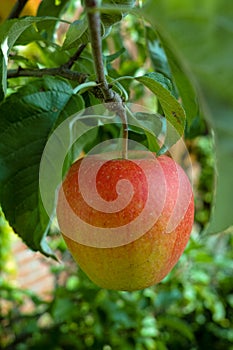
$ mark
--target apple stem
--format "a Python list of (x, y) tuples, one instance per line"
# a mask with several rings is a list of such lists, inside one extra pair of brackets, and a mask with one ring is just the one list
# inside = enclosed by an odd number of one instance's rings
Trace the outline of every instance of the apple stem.
[(123, 132), (123, 136), (122, 141), (123, 139), (122, 148), (122, 157), (123, 159), (127, 159), (128, 157), (128, 129), (127, 116), (125, 108), (122, 112), (121, 116), (119, 112), (118, 113), (122, 121)]
[(125, 107), (121, 98), (109, 85), (105, 75), (104, 65), (102, 55), (102, 49), (101, 26), (101, 20), (99, 11), (97, 11), (98, 3), (97, 5), (97, 0), (85, 0), (85, 6), (87, 14), (89, 34), (90, 34), (90, 39), (94, 61), (95, 71), (98, 83), (103, 95), (103, 99), (106, 104), (106, 108), (116, 113), (120, 117), (122, 121), (123, 131), (122, 156), (122, 158), (127, 158), (128, 148), (128, 129), (127, 116)]

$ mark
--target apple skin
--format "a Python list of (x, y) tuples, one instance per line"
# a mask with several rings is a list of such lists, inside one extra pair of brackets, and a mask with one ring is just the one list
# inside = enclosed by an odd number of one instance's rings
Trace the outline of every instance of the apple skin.
[[(137, 151), (136, 157), (129, 150), (129, 158), (136, 158), (131, 161), (130, 159), (113, 159), (100, 166), (96, 180), (99, 195), (110, 203), (117, 198), (116, 185), (120, 178), (127, 178), (132, 184), (134, 191), (133, 197), (125, 209), (112, 213), (105, 213), (92, 208), (85, 201), (80, 191), (78, 174), (84, 158), (78, 160), (71, 167), (58, 193), (57, 212), (57, 217), (60, 228), (68, 248), (80, 267), (94, 283), (103, 288), (114, 290), (125, 290), (130, 291), (143, 289), (159, 282), (168, 274), (177, 262), (184, 250), (188, 242), (192, 228), (194, 217), (194, 202), (192, 188), (188, 178), (182, 168), (169, 157), (163, 155), (149, 160), (146, 156), (146, 152)], [(152, 227), (144, 233), (144, 223), (138, 228), (142, 230), (140, 237), (128, 243), (112, 247), (106, 247), (88, 246), (77, 241), (74, 236), (69, 234), (69, 231), (76, 230), (79, 235), (80, 227), (73, 225), (70, 215), (70, 209), (83, 220), (94, 226), (107, 228), (118, 227), (120, 232), (121, 226), (135, 219), (141, 212), (141, 208), (145, 203), (148, 193), (148, 180), (150, 193), (154, 199), (154, 204), (150, 211), (155, 217), (155, 221)], [(88, 172), (86, 178), (85, 189), (91, 197), (93, 189), (88, 182)], [(88, 163), (99, 162), (93, 157), (87, 158)], [(162, 209), (156, 213), (156, 206), (163, 202)], [(172, 216), (177, 223), (169, 226)], [(150, 175), (146, 178), (144, 174), (144, 170)], [(128, 195), (127, 190), (120, 195)], [(139, 167), (142, 171), (138, 171)]]

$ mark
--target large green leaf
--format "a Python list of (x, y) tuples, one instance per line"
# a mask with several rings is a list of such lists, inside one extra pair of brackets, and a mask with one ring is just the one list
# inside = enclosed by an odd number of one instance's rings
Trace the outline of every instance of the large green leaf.
[[(30, 25), (20, 36), (16, 43), (20, 45), (25, 45), (31, 42), (36, 41), (42, 41), (40, 42), (46, 41), (46, 43), (52, 42), (55, 46), (54, 41), (55, 37), (54, 33), (57, 27), (57, 22), (68, 22), (64, 19), (61, 19), (61, 17), (68, 4), (69, 0), (56, 1), (52, 0), (48, 0), (46, 1), (41, 1), (37, 13), (37, 18), (33, 17), (35, 20), (36, 26)], [(23, 21), (29, 18), (30, 22), (32, 18), (26, 16)], [(22, 21), (21, 18), (16, 21)]]
[(196, 88), (206, 118), (213, 128), (216, 142), (216, 158), (217, 176), (216, 193), (212, 221), (208, 229), (209, 232), (220, 232), (233, 225), (232, 209), (233, 205), (233, 189), (232, 184), (233, 164), (232, 148), (233, 132), (233, 91), (232, 87), (233, 75), (232, 63), (233, 3), (227, 0), (208, 0), (198, 1), (192, 0), (188, 1), (166, 0), (149, 0), (143, 10), (144, 14), (158, 32), (168, 57), (169, 64), (175, 76), (176, 82), (183, 98), (185, 92), (185, 83), (184, 74), (179, 75), (175, 70), (177, 66), (181, 67)]
[(164, 150), (169, 148), (179, 140), (182, 136), (184, 132), (185, 124), (185, 113), (182, 107), (173, 94), (173, 87), (171, 81), (161, 74), (159, 73), (150, 73), (143, 76), (135, 78), (135, 79), (143, 84), (155, 94), (159, 100), (160, 103), (167, 121), (166, 128), (166, 138), (164, 144)]
[(0, 200), (2, 207), (7, 219), (16, 232), (23, 238), (29, 247), (35, 250), (39, 250), (46, 254), (50, 254), (44, 239), (50, 224), (50, 219), (45, 212), (41, 202), (39, 188), (39, 169), (42, 153), (50, 133), (57, 124), (84, 107), (83, 106), (82, 98), (78, 95), (74, 95), (71, 87), (66, 81), (56, 78), (46, 77), (29, 84), (22, 88), (16, 93), (7, 98), (0, 106), (0, 137), (1, 141), (0, 146)]
[(171, 40), (162, 30), (162, 33), (159, 31), (160, 39), (166, 52), (167, 57), (168, 61), (170, 67), (178, 90), (180, 95), (183, 107), (184, 107), (187, 119), (187, 126), (189, 127), (194, 119), (198, 113), (198, 104), (194, 87), (191, 77), (190, 73), (186, 65), (180, 56), (180, 51), (176, 49), (175, 44), (174, 46), (175, 40)]

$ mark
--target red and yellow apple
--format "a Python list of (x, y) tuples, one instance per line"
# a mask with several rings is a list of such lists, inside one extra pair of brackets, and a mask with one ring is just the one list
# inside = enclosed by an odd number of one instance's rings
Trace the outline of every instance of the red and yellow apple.
[(58, 223), (69, 250), (81, 268), (95, 284), (103, 288), (130, 291), (142, 289), (160, 282), (171, 270), (177, 262), (185, 248), (190, 236), (194, 218), (194, 204), (192, 188), (188, 178), (183, 169), (172, 159), (165, 155), (157, 157), (150, 152), (136, 151), (129, 151), (127, 159), (113, 159), (109, 153), (89, 156), (80, 159), (73, 164), (67, 174), (58, 193), (57, 212)]

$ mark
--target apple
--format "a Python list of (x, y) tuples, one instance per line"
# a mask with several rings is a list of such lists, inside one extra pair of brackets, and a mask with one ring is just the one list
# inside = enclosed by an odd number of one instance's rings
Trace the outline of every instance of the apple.
[(184, 170), (169, 156), (158, 156), (148, 151), (129, 151), (127, 159), (118, 158), (111, 153), (86, 156), (76, 161), (70, 168), (58, 192), (57, 211), (57, 217), (61, 232), (71, 253), (78, 264), (94, 283), (103, 288), (130, 291), (142, 289), (160, 282), (171, 270), (177, 262), (185, 248), (189, 239), (194, 219), (194, 202), (191, 184)]

